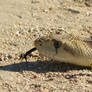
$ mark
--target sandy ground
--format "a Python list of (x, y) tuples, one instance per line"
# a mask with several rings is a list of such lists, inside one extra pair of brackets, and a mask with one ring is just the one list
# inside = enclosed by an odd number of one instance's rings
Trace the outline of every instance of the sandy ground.
[(19, 60), (19, 55), (34, 47), (33, 44), (34, 40), (38, 38), (39, 36), (43, 36), (55, 31), (66, 31), (66, 32), (81, 36), (88, 37), (92, 35), (92, 0), (4, 0), (0, 0), (0, 92), (92, 92), (92, 71), (88, 68), (81, 67), (73, 65), (65, 64), (64, 63), (58, 64), (52, 62), (46, 61), (46, 62), (39, 60), (39, 54), (38, 57), (33, 57), (29, 58), (29, 62), (27, 67), (25, 61), (26, 60)]

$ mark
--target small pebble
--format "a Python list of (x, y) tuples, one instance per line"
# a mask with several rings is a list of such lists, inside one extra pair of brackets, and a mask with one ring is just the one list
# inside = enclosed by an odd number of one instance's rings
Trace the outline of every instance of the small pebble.
[(10, 55), (8, 55), (7, 58), (9, 59), (14, 58)]
[(92, 3), (90, 2), (85, 2), (85, 5), (88, 7), (92, 7)]
[(1, 57), (0, 60), (1, 61), (2, 61)]
[(18, 30), (16, 33), (16, 36), (20, 36), (20, 32)]
[(80, 11), (69, 8), (68, 11), (70, 11), (72, 13), (79, 14), (80, 12)]

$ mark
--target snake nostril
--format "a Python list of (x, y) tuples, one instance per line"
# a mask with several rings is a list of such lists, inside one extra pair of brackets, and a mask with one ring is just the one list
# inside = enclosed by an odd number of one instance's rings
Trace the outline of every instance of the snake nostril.
[(43, 46), (42, 45), (42, 40), (41, 39), (37, 39), (36, 41), (35, 39), (35, 45)]
[(40, 46), (42, 46), (42, 43), (39, 43)]

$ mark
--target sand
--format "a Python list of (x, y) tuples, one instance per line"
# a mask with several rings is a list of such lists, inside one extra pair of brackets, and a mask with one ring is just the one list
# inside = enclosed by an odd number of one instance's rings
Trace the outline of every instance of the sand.
[(70, 34), (72, 33), (72, 34), (84, 37), (88, 37), (92, 36), (92, 0), (4, 0), (0, 0), (0, 92), (92, 92), (92, 72), (90, 68), (82, 67), (68, 64), (60, 63), (62, 64), (55, 63), (48, 61), (39, 60), (39, 55), (37, 52), (37, 57), (29, 57), (28, 60), (29, 61), (27, 65), (26, 64), (25, 60), (23, 60), (19, 59), (19, 54), (24, 53), (35, 46), (33, 45), (34, 40), (41, 36), (43, 36), (47, 35), (52, 32), (52, 33), (58, 31), (66, 32)]

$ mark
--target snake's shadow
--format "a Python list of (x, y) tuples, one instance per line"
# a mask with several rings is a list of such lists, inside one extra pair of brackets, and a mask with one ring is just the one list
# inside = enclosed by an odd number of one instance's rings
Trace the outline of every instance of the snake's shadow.
[(47, 61), (36, 61), (34, 62), (26, 62), (28, 63), (24, 62), (11, 64), (10, 65), (0, 66), (0, 70), (10, 71), (15, 72), (21, 72), (26, 70), (27, 71), (32, 71), (38, 73), (54, 72), (66, 72), (70, 70), (80, 70), (87, 69), (91, 69), (91, 68), (79, 66), (69, 64), (63, 63), (59, 63)]

